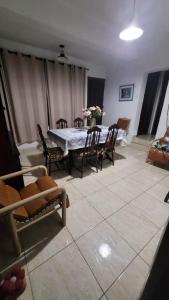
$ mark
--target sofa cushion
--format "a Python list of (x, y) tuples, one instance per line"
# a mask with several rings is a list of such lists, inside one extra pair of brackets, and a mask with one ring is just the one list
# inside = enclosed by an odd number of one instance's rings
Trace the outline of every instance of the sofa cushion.
[[(40, 176), (36, 182), (38, 186), (41, 191), (44, 191), (50, 188), (57, 186), (57, 184), (53, 179), (52, 177), (48, 176), (42, 176), (41, 178)], [(44, 198), (46, 198), (48, 202), (52, 202), (57, 200), (57, 198), (59, 203), (61, 206), (61, 197), (63, 193), (63, 189), (62, 188), (58, 188), (56, 191), (51, 193)], [(66, 203), (66, 207), (69, 207), (70, 205), (68, 196), (67, 195)]]
[[(13, 187), (6, 185), (0, 185), (0, 206), (3, 207), (7, 206), (11, 204), (13, 204), (21, 200), (20, 196), (17, 190), (16, 191)], [(23, 220), (23, 221), (28, 218), (28, 214), (25, 208), (24, 207), (20, 207), (13, 211), (13, 213), (15, 218), (21, 221)]]
[[(43, 210), (46, 206), (48, 202), (47, 201), (44, 197), (42, 197), (35, 200), (28, 204), (24, 205), (25, 208), (29, 216), (33, 216)], [(21, 200), (37, 194), (38, 193), (42, 192), (41, 191), (36, 183), (32, 183), (27, 186), (22, 188), (20, 191)]]
[[(41, 178), (40, 176), (36, 182), (40, 190), (40, 191), (44, 191), (53, 187), (57, 187), (57, 185), (53, 179), (52, 177), (48, 176), (41, 176)], [(55, 200), (59, 197), (61, 196), (62, 192), (59, 188), (58, 190), (55, 190), (57, 191), (51, 193), (44, 197), (47, 199), (47, 201), (51, 201)]]

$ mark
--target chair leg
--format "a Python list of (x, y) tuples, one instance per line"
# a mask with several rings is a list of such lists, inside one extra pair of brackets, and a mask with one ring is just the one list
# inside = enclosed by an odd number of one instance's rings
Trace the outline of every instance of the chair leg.
[(103, 153), (100, 153), (98, 156), (98, 161), (100, 165), (100, 171), (102, 171), (103, 163)]
[(47, 157), (45, 157), (45, 164), (46, 168), (48, 163), (47, 162)]
[(64, 191), (62, 202), (62, 220), (63, 226), (66, 226), (66, 202), (67, 198), (66, 191)]
[(169, 192), (168, 192), (164, 200), (164, 202), (168, 202), (169, 196)]
[(84, 164), (84, 158), (82, 158), (81, 171), (81, 178), (83, 178)]
[(98, 156), (96, 156), (96, 171), (98, 174)]
[(12, 213), (11, 213), (7, 216), (10, 228), (11, 235), (13, 244), (14, 244), (16, 254), (18, 257), (21, 253), (21, 247), (18, 236), (16, 228), (15, 221), (13, 217)]
[(114, 151), (112, 151), (112, 163), (114, 167)]
[(48, 171), (50, 177), (51, 174), (51, 161), (49, 159), (48, 166)]

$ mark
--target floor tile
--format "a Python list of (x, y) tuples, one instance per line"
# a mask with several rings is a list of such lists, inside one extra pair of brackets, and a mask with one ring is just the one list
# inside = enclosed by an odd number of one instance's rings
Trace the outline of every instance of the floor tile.
[(130, 180), (134, 183), (132, 184), (135, 185), (135, 181), (136, 182), (141, 185), (144, 186), (145, 189), (147, 189), (153, 186), (154, 185), (154, 181), (153, 181), (150, 176), (149, 178), (147, 177), (139, 171), (140, 172), (137, 172), (127, 177), (129, 178), (126, 178)]
[(155, 184), (154, 186), (147, 190), (147, 193), (154, 197), (162, 203), (164, 201), (165, 197), (167, 194), (169, 190), (168, 186), (162, 185), (160, 181), (159, 183)]
[(104, 296), (103, 296), (98, 300), (107, 300), (107, 298), (104, 294)]
[(78, 203), (71, 205), (67, 211), (67, 227), (69, 231), (70, 231), (74, 239), (78, 239), (81, 235), (85, 233), (91, 229), (103, 220), (103, 219), (100, 214), (96, 211), (96, 209), (91, 206), (87, 201), (79, 201)]
[(139, 255), (142, 257), (147, 264), (151, 265), (155, 254), (158, 247), (158, 245), (163, 235), (163, 231), (161, 229), (145, 247), (141, 252)]
[(29, 276), (27, 274), (26, 279), (26, 286), (25, 291), (16, 299), (21, 300), (33, 300), (33, 297), (31, 288)]
[(72, 183), (75, 187), (82, 195), (86, 196), (95, 192), (103, 188), (103, 184), (100, 182), (96, 180), (96, 175), (99, 175), (97, 174), (94, 176), (89, 176), (86, 178), (76, 178), (76, 179), (72, 181)]
[(130, 181), (129, 183), (124, 180), (121, 180), (113, 184), (108, 186), (108, 189), (119, 196), (122, 200), (128, 203), (129, 202), (138, 196), (143, 193), (143, 190), (137, 186), (133, 185), (133, 181), (132, 184)]
[(58, 224), (58, 220), (53, 214), (49, 217), (31, 226), (27, 229), (23, 231), (22, 235), (22, 239), (26, 255), (27, 264), (29, 272), (44, 262), (52, 256), (61, 250), (72, 242), (72, 238), (67, 229)]
[[(24, 266), (26, 265), (25, 257), (23, 251), (22, 252), (20, 256), (16, 256), (14, 245), (13, 245), (11, 237), (11, 233), (7, 229), (4, 217), (4, 224), (2, 223), (2, 218), (1, 216), (0, 228), (1, 245), (0, 246), (0, 274), (3, 274), (11, 268), (15, 266), (15, 265)], [(21, 236), (22, 235), (18, 234), (19, 239), (21, 242)]]
[(131, 204), (141, 209), (142, 213), (155, 224), (160, 227), (162, 227), (166, 222), (168, 218), (169, 210), (169, 206), (168, 204), (163, 202), (159, 202), (156, 198), (145, 192), (137, 198), (132, 201)]
[(116, 231), (112, 229), (110, 225), (109, 226), (105, 221), (86, 234), (77, 241), (77, 245), (79, 246), (80, 250), (93, 271), (96, 277), (104, 291), (108, 288), (135, 256), (135, 253), (123, 239), (119, 235)]
[(158, 173), (165, 174), (163, 175), (169, 176), (168, 172), (169, 174), (168, 170), (166, 170), (154, 165), (150, 165), (149, 163), (148, 168), (148, 169), (154, 171), (152, 172)]
[(153, 170), (150, 169), (150, 168), (146, 168), (144, 169), (140, 171), (139, 170), (139, 175), (144, 176), (149, 180), (149, 179), (153, 181), (155, 183), (161, 180), (166, 177), (166, 174), (163, 173), (158, 171), (158, 169), (156, 170), (151, 169)]
[(158, 227), (157, 227), (147, 218), (142, 214), (141, 213), (139, 209), (133, 206), (129, 205), (127, 205), (115, 214), (108, 218), (107, 220), (120, 234), (131, 246), (136, 252), (139, 252), (158, 230)]
[(69, 198), (70, 204), (70, 205), (74, 203), (75, 202), (82, 200), (85, 197), (79, 192), (80, 191), (76, 189), (75, 186), (70, 183), (68, 183), (64, 185), (64, 189), (65, 188)]
[(75, 245), (72, 244), (35, 270), (30, 273), (31, 282), (34, 298), (36, 300), (44, 300), (48, 299), (53, 300), (67, 300), (65, 299), (74, 300), (82, 300), (86, 299), (91, 300), (95, 300), (101, 298), (102, 292), (93, 275), (88, 266)]
[(100, 172), (99, 177), (98, 175), (97, 179), (102, 185), (107, 186), (119, 180), (120, 180), (120, 175), (119, 177), (116, 173), (110, 172), (105, 172), (103, 168), (102, 172)]
[(136, 257), (133, 262), (129, 265), (125, 271), (108, 291), (106, 294), (108, 298), (108, 300), (135, 300), (139, 299), (139, 296), (144, 286), (148, 273), (148, 267), (144, 261), (140, 258)]
[(110, 191), (107, 190), (107, 188), (105, 188), (91, 195), (90, 195), (86, 198), (93, 207), (105, 218), (106, 218), (126, 204), (123, 200), (122, 200), (115, 194)]
[(169, 176), (166, 177), (160, 181), (160, 184), (163, 186), (168, 187), (169, 185)]
[[(127, 188), (133, 191), (133, 193), (135, 196), (135, 197), (139, 195), (151, 187), (151, 186), (144, 185), (144, 184), (133, 179), (129, 176), (130, 177), (127, 177), (123, 179), (125, 183)], [(133, 177), (134, 178), (135, 173), (132, 175)]]

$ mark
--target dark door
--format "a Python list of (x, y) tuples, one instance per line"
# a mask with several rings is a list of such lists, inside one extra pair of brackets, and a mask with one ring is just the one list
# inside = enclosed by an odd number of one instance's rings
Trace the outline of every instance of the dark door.
[[(103, 109), (104, 90), (105, 84), (105, 79), (92, 77), (88, 77), (88, 85), (87, 102), (87, 106), (99, 106)], [(97, 124), (101, 124), (102, 120), (101, 118), (99, 119), (97, 119)]]
[(149, 126), (150, 124), (151, 116), (154, 104), (159, 82), (161, 72), (156, 72), (154, 73), (150, 73), (148, 76), (146, 88), (143, 103), (142, 108), (139, 125), (138, 132), (137, 134), (139, 135), (148, 133)]
[(165, 71), (163, 79), (161, 93), (160, 95), (158, 104), (155, 117), (152, 130), (151, 134), (154, 135), (156, 134), (161, 114), (161, 112), (162, 110), (165, 97), (168, 84), (169, 78), (169, 71)]

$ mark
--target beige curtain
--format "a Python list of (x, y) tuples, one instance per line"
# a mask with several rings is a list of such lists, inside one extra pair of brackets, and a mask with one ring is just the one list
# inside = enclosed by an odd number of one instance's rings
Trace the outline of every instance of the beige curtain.
[(64, 65), (57, 62), (53, 62), (47, 61), (47, 70), (49, 93), (50, 120), (50, 128), (56, 128), (56, 121), (61, 118), (66, 119), (69, 127), (72, 127), (74, 118), (78, 117), (82, 117), (82, 109), (85, 104), (85, 69), (65, 64)]
[(8, 51), (4, 51), (5, 70), (7, 75), (10, 92), (9, 103), (8, 103), (11, 115), (13, 122), (14, 129), (18, 143), (31, 142), (38, 139), (37, 127), (36, 126), (38, 122), (41, 126), (43, 131), (46, 133), (48, 125), (47, 116), (46, 86), (46, 82), (44, 70), (44, 62), (34, 57), (28, 57), (21, 54), (9, 53)]
[(67, 65), (58, 64), (57, 62), (47, 62), (47, 73), (48, 79), (49, 97), (50, 119), (50, 127), (55, 129), (56, 125), (56, 121), (61, 118), (63, 118), (67, 120), (69, 127), (71, 123), (72, 125), (72, 115), (71, 94), (71, 78), (70, 67)]
[(85, 106), (85, 90), (86, 70), (83, 68), (78, 67), (76, 66), (72, 66), (72, 71), (71, 69), (72, 77), (72, 99), (73, 113), (72, 111), (73, 119), (74, 119), (78, 117), (82, 118), (83, 117), (82, 110)]

